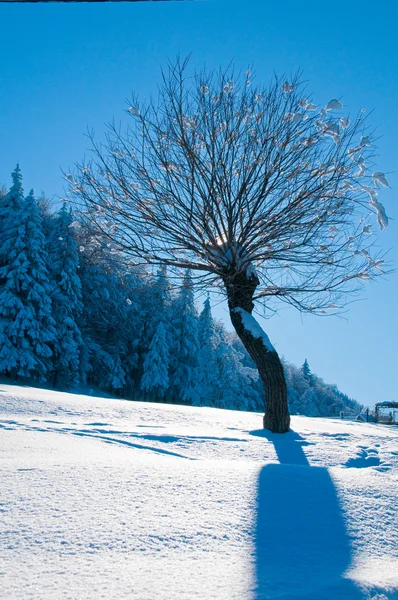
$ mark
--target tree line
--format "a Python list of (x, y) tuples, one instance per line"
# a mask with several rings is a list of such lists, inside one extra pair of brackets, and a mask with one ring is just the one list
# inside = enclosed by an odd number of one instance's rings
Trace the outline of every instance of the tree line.
[[(190, 270), (186, 270), (181, 284), (175, 290), (165, 265), (151, 269), (121, 261), (110, 244), (103, 244), (75, 214), (66, 202), (54, 213), (44, 198), (35, 198), (33, 191), (24, 196), (21, 171), (18, 165), (12, 175), (12, 187), (0, 193), (0, 373), (14, 378), (29, 378), (41, 383), (46, 382), (58, 389), (70, 389), (80, 385), (90, 385), (112, 394), (138, 400), (169, 402), (243, 410), (262, 410), (264, 391), (255, 365), (236, 334), (228, 331), (212, 314), (210, 301), (207, 296), (199, 313), (196, 303)], [(306, 361), (300, 370), (284, 362), (291, 413), (318, 416), (336, 415), (342, 410), (351, 413), (359, 412), (361, 406), (311, 373)]]

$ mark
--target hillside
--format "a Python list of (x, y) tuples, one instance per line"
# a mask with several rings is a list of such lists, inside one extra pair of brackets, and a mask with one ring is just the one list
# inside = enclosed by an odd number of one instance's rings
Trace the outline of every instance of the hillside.
[(292, 432), (276, 436), (261, 430), (261, 414), (220, 409), (134, 402), (93, 397), (0, 384), (1, 515), (2, 519), (0, 597), (18, 599), (81, 599), (194, 600), (313, 600), (350, 599), (396, 600), (398, 596), (398, 559), (397, 502), (398, 428), (321, 418), (292, 417)]

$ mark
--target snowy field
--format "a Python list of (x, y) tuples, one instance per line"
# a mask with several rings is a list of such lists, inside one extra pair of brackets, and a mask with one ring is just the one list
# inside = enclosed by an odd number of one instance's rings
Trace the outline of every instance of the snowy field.
[(1, 532), (0, 598), (9, 599), (54, 599), (221, 600), (291, 600), (398, 599), (398, 427), (293, 416), (290, 434), (274, 435), (260, 431), (261, 415), (223, 410), (141, 403), (99, 398), (0, 384)]

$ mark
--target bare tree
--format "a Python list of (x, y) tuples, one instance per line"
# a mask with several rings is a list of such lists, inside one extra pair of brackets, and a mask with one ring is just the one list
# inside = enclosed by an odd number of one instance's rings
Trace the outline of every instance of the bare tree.
[(374, 155), (373, 132), (369, 131), (363, 111), (351, 119), (341, 113), (342, 103), (334, 98), (320, 110), (306, 94), (299, 73), (288, 83), (275, 76), (267, 87), (255, 84), (251, 71), (236, 74), (232, 66), (225, 71), (188, 74), (188, 60), (178, 60), (164, 71), (157, 99), (141, 105), (136, 97), (127, 110), (133, 123), (124, 131), (114, 123), (109, 126), (106, 143), (98, 144), (90, 133), (94, 158), (78, 166), (77, 173), (65, 175), (71, 184), (71, 190), (82, 202), (89, 222), (114, 250), (138, 264), (160, 264), (179, 269), (191, 269), (197, 273), (197, 283), (226, 293), (232, 325), (257, 366), (265, 391), (264, 426), (274, 432), (287, 432), (290, 421), (284, 372), (278, 354), (252, 314), (255, 301), (269, 309), (271, 299), (283, 300), (302, 311), (333, 314), (339, 311), (348, 297), (361, 283), (381, 274), (384, 261), (379, 254), (372, 254), (372, 219), (376, 216), (382, 229), (388, 222), (383, 206), (377, 199), (378, 185), (388, 186), (385, 173), (373, 172), (373, 181), (365, 175)]

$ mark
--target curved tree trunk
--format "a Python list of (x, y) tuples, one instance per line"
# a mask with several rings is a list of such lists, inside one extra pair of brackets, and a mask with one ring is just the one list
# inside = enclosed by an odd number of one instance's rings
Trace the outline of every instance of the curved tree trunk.
[(276, 351), (271, 344), (267, 336), (251, 314), (254, 306), (252, 298), (259, 281), (255, 275), (248, 276), (244, 273), (238, 273), (226, 284), (229, 309), (231, 320), (237, 334), (256, 365), (265, 390), (265, 412), (263, 420), (263, 427), (274, 433), (284, 433), (289, 430), (290, 422), (287, 399), (287, 387), (282, 364)]

